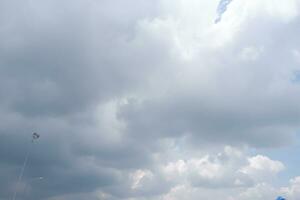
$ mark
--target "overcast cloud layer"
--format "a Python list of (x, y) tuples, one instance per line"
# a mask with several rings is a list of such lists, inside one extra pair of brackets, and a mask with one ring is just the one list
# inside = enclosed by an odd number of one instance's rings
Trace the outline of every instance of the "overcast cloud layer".
[[(222, 11), (222, 17), (215, 23), (220, 14), (219, 0), (138, 0), (63, 0), (40, 1), (34, 0), (0, 0), (0, 200), (11, 199), (15, 189), (18, 193), (17, 200), (39, 199), (44, 200), (135, 200), (194, 200), (198, 199), (257, 200), (275, 199), (280, 194), (291, 200), (300, 199), (300, 174), (288, 174), (290, 181), (282, 183), (280, 173), (288, 170), (288, 163), (257, 153), (262, 149), (279, 149), (283, 147), (291, 147), (296, 143), (300, 125), (300, 0), (233, 0)], [(16, 183), (27, 149), (31, 146), (32, 150), (21, 183)], [(37, 142), (31, 145), (31, 135), (34, 130), (42, 135)]]

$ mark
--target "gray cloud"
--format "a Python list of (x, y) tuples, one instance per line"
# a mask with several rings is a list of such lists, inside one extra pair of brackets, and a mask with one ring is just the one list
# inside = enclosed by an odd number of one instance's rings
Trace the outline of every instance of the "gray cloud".
[[(7, 198), (12, 195), (15, 182), (30, 139), (30, 132), (37, 131), (43, 136), (35, 146), (29, 160), (29, 167), (25, 170), (24, 184), (31, 184), (27, 181), (36, 176), (44, 176), (45, 180), (38, 184), (33, 184), (32, 193), (24, 198), (30, 198), (34, 197), (41, 199), (64, 194), (89, 193), (100, 187), (116, 184), (120, 181), (121, 171), (126, 165), (131, 168), (147, 164), (147, 154), (143, 148), (133, 145), (127, 140), (116, 146), (105, 144), (101, 147), (101, 140), (97, 144), (98, 148), (83, 146), (80, 142), (84, 136), (107, 134), (102, 130), (89, 130), (84, 127), (95, 126), (93, 118), (89, 117), (97, 105), (120, 96), (134, 88), (136, 83), (144, 79), (149, 71), (145, 70), (148, 66), (140, 67), (141, 63), (149, 56), (145, 53), (151, 49), (137, 51), (131, 42), (137, 20), (146, 17), (150, 17), (155, 11), (155, 3), (141, 2), (118, 2), (121, 9), (115, 7), (115, 3), (109, 1), (93, 2), (73, 1), (55, 2), (19, 1), (1, 1), (1, 50), (0, 85), (1, 133), (1, 178), (1, 198)], [(91, 157), (90, 166), (84, 165)], [(102, 138), (93, 138), (97, 140)]]
[[(299, 31), (296, 25), (298, 19), (287, 24), (266, 18), (257, 23), (256, 18), (241, 28), (241, 33), (236, 36), (235, 41), (214, 52), (205, 52), (193, 61), (188, 60), (178, 67), (181, 72), (180, 79), (169, 76), (166, 81), (161, 82), (162, 85), (172, 82), (162, 94), (158, 92), (156, 96), (146, 96), (143, 100), (133, 99), (126, 105), (122, 107), (119, 116), (129, 122), (128, 131), (136, 136), (153, 138), (166, 137), (176, 137), (189, 134), (196, 143), (207, 142), (231, 144), (242, 143), (260, 147), (267, 146), (285, 145), (291, 141), (298, 127), (300, 111), (298, 105), (299, 97), (299, 85), (292, 81), (294, 74), (299, 68), (299, 64), (292, 55), (292, 50), (297, 48), (297, 38)], [(294, 38), (295, 42), (283, 42), (281, 38)], [(191, 72), (186, 73), (181, 69), (185, 67), (191, 69)], [(206, 68), (211, 68), (211, 72)], [(255, 29), (260, 26), (259, 30)], [(255, 27), (253, 24), (255, 19)]]

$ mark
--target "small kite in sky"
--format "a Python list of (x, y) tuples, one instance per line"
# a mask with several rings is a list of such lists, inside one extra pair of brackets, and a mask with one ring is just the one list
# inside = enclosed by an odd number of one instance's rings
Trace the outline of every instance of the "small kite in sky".
[(276, 200), (286, 200), (286, 199), (280, 196), (279, 197), (278, 196)]
[(32, 135), (32, 139), (35, 140), (39, 138), (40, 136), (40, 135), (34, 132)]
[(217, 10), (217, 18), (215, 20), (215, 24), (220, 22), (222, 18), (222, 15), (226, 12), (227, 8), (227, 6), (233, 1), (231, 0), (221, 0), (218, 5)]

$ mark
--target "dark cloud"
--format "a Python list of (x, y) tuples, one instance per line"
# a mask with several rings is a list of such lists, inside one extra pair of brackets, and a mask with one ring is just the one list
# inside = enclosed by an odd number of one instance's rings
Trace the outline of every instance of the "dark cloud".
[[(69, 114), (73, 112), (82, 111), (100, 101), (115, 97), (126, 91), (136, 83), (148, 71), (139, 66), (146, 59), (143, 51), (136, 52), (129, 43), (130, 37), (134, 31), (137, 20), (150, 14), (149, 12), (128, 14), (124, 7), (123, 12), (117, 12), (109, 2), (105, 1), (99, 3), (78, 1), (70, 5), (66, 2), (46, 2), (42, 4), (37, 2), (24, 3), (24, 9), (16, 8), (8, 3), (2, 6), (7, 10), (4, 15), (10, 16), (15, 14), (12, 22), (3, 21), (2, 39), (1, 58), (1, 88), (7, 92), (1, 94), (1, 102), (6, 104), (11, 109), (25, 115), (34, 116)], [(112, 11), (110, 14), (107, 9)]]
[[(131, 42), (133, 38), (137, 21), (145, 17), (150, 17), (155, 11), (155, 2), (149, 3), (145, 1), (137, 2), (117, 2), (103, 1), (99, 2), (67, 1), (62, 2), (58, 1), (39, 2), (35, 1), (1, 1), (1, 42), (0, 55), (1, 59), (0, 76), (0, 86), (1, 134), (0, 146), (1, 150), (1, 198), (7, 198), (11, 196), (16, 183), (18, 173), (29, 145), (32, 131), (37, 131), (41, 134), (41, 138), (32, 150), (24, 175), (23, 184), (31, 186), (30, 179), (37, 176), (43, 176), (44, 180), (37, 184), (33, 184), (31, 195), (24, 198), (35, 197), (41, 199), (64, 194), (85, 193), (93, 192), (97, 188), (115, 184), (120, 181), (120, 169), (125, 167), (132, 168), (147, 164), (147, 154), (143, 148), (127, 141), (117, 146), (108, 146), (98, 140), (97, 146), (83, 146), (80, 142), (82, 137), (93, 135), (110, 134), (100, 130), (87, 130), (83, 127), (94, 126), (92, 117), (94, 108), (101, 103), (120, 96), (136, 87), (135, 84), (144, 79), (149, 71), (146, 66), (140, 67), (147, 57), (147, 48), (141, 51), (137, 51)], [(76, 117), (82, 114), (86, 117)], [(116, 2), (119, 6), (115, 7)], [(93, 138), (97, 140), (102, 138)]]

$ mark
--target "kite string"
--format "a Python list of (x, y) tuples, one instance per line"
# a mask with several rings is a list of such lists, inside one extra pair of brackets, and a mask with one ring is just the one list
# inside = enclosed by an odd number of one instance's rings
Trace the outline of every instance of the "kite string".
[(21, 181), (23, 177), (24, 172), (27, 164), (27, 160), (28, 161), (31, 150), (31, 148), (33, 144), (33, 140), (32, 140), (27, 151), (24, 162), (21, 169), (18, 179), (16, 186), (16, 188), (14, 192), (13, 199), (11, 200), (15, 200), (17, 195), (18, 186), (19, 186)]

